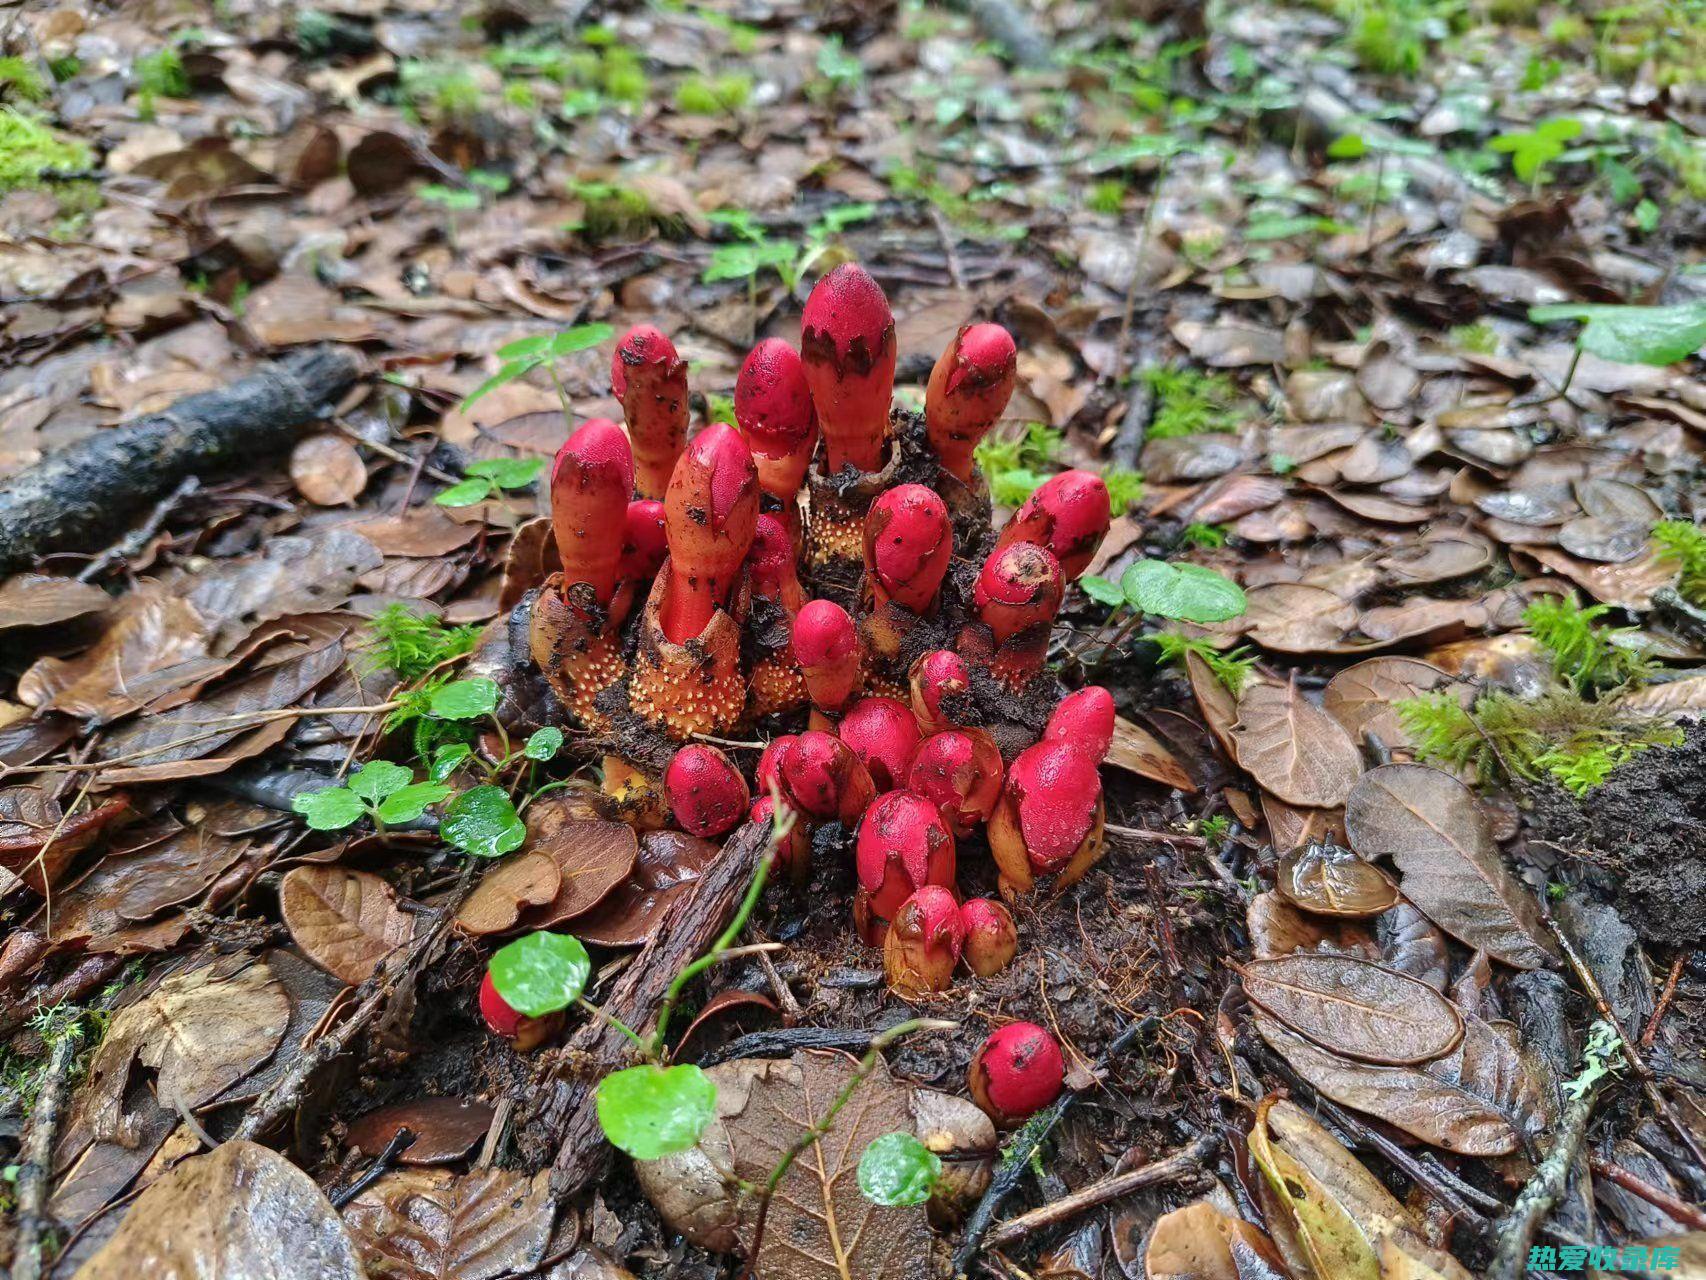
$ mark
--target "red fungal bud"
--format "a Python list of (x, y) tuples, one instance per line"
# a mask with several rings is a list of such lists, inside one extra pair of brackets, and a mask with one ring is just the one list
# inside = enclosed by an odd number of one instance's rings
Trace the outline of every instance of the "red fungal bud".
[(654, 499), (637, 499), (629, 503), (626, 512), (626, 527), (620, 571), (621, 578), (629, 581), (646, 582), (655, 577), (668, 553), (664, 503)]
[(951, 650), (935, 650), (921, 656), (912, 666), (909, 672), (912, 709), (924, 734), (941, 733), (955, 725), (954, 717), (942, 708), (943, 700), (964, 694), (970, 688), (970, 676), (963, 658)]
[(667, 534), (670, 554), (668, 587), (661, 612), (661, 623), (666, 639), (679, 645), (699, 636), (717, 608), (725, 604), (753, 539), (758, 503), (758, 486), (751, 454), (736, 430), (725, 424), (714, 424), (697, 435), (678, 461), (665, 498)]
[(791, 614), (797, 613), (804, 602), (804, 592), (799, 582), (792, 536), (782, 520), (775, 515), (766, 513), (757, 516), (753, 540), (748, 555), (753, 593), (774, 601)]
[(828, 470), (832, 475), (848, 463), (864, 473), (880, 470), (891, 404), (897, 354), (893, 314), (879, 285), (861, 266), (847, 262), (821, 279), (813, 290), (803, 311), (801, 355), (826, 446)]
[(967, 965), (978, 977), (991, 977), (1003, 970), (1016, 954), (1018, 942), (1016, 928), (1011, 914), (1006, 907), (990, 899), (976, 898), (963, 903), (962, 914), (966, 928), (964, 955)]
[(1091, 472), (1076, 470), (1059, 473), (1035, 490), (1002, 531), (997, 546), (998, 550), (1020, 541), (1047, 548), (1056, 556), (1066, 581), (1076, 581), (1090, 564), (1110, 528), (1110, 500), (1104, 480)]
[(576, 430), (558, 451), (552, 470), (551, 491), (552, 530), (562, 564), (565, 585), (588, 584), (600, 604), (608, 604), (617, 584), (623, 547), (614, 531), (624, 526), (633, 473), (633, 460), (626, 435), (617, 424), (606, 419), (592, 419)]
[(641, 324), (629, 330), (620, 341), (611, 361), (611, 382), (616, 398), (621, 402), (633, 444), (636, 487), (640, 497), (662, 498), (686, 438), (689, 415), (687, 367), (668, 338), (653, 326)]
[(518, 1051), (525, 1052), (537, 1047), (557, 1032), (563, 1022), (562, 1013), (552, 1013), (536, 1019), (525, 1016), (510, 1006), (498, 992), (489, 971), (483, 976), (478, 997), (478, 1007), (483, 1020), (492, 1033), (510, 1040)]
[(1051, 715), (1043, 732), (1043, 740), (1063, 742), (1082, 752), (1098, 764), (1105, 760), (1115, 731), (1116, 713), (1114, 701), (1108, 690), (1100, 686), (1086, 686), (1064, 698)]
[(755, 769), (756, 791), (760, 797), (769, 795), (782, 786), (782, 760), (787, 751), (797, 740), (798, 736), (789, 734), (775, 738), (763, 749)]
[(1097, 762), (1075, 744), (1046, 739), (1020, 753), (1010, 768), (999, 802), (989, 820), (988, 838), (1000, 872), (1003, 891), (1009, 895), (1030, 891), (1038, 876), (1059, 873), (1061, 885), (1075, 882), (1102, 854), (1104, 802)]
[(907, 788), (936, 805), (948, 826), (956, 835), (964, 836), (991, 814), (1001, 796), (1003, 768), (999, 750), (988, 734), (976, 729), (954, 729), (932, 735), (921, 743), (908, 770)]
[(890, 924), (884, 944), (884, 966), (886, 979), (896, 994), (906, 997), (947, 990), (962, 953), (965, 931), (964, 921), (953, 895), (947, 888), (928, 884), (904, 900)]
[(1059, 1098), (1064, 1084), (1064, 1061), (1059, 1045), (1048, 1031), (1034, 1023), (1018, 1022), (1002, 1027), (990, 1035), (975, 1055), (967, 1074), (972, 1097), (998, 1127), (1013, 1128)]
[(753, 453), (762, 489), (781, 501), (784, 510), (792, 511), (817, 440), (818, 426), (810, 389), (800, 356), (787, 342), (773, 337), (757, 344), (748, 354), (737, 377), (734, 392), (735, 418)]
[(734, 828), (746, 813), (750, 802), (750, 794), (744, 778), (725, 754), (713, 747), (695, 744), (678, 749), (664, 774), (664, 789), (677, 824), (689, 834), (702, 837), (719, 836)]
[(884, 492), (869, 509), (864, 523), (864, 556), (866, 568), (876, 590), (879, 602), (891, 599), (917, 615), (930, 610), (952, 555), (952, 523), (945, 503), (934, 491), (920, 484), (904, 484)]
[(921, 737), (916, 717), (907, 705), (894, 698), (871, 696), (862, 698), (850, 707), (838, 725), (838, 734), (866, 766), (878, 792), (888, 792), (902, 786), (909, 766)]
[(929, 444), (944, 468), (962, 481), (970, 481), (975, 446), (1003, 413), (1013, 391), (1016, 378), (1016, 350), (1011, 336), (1000, 325), (984, 323), (962, 329), (934, 366), (927, 388), (925, 412)]
[[(790, 739), (782, 739), (770, 745), (777, 750), (774, 765), (784, 799), (812, 822), (836, 820), (851, 828), (874, 799), (875, 791), (868, 771), (848, 747), (835, 736), (819, 731), (808, 731)], [(765, 764), (761, 758), (761, 775)]]
[(858, 681), (860, 661), (856, 632), (851, 618), (842, 607), (828, 600), (812, 600), (800, 610), (794, 622), (792, 645), (794, 656), (800, 667), (813, 705), (825, 713), (837, 713), (847, 704)]
[[(785, 873), (794, 884), (803, 885), (810, 876), (811, 841), (807, 824), (796, 817), (788, 832), (777, 844), (776, 849), (778, 869)], [(750, 820), (768, 829), (773, 827), (777, 810), (774, 796), (762, 795), (753, 803), (750, 813)]]
[(1064, 583), (1059, 563), (1049, 550), (1026, 543), (1016, 543), (991, 553), (980, 574), (974, 590), (974, 603), (980, 617), (990, 628), (997, 643), (1003, 643), (1028, 628), (1052, 624), (1063, 598)]
[(880, 796), (861, 819), (856, 847), (856, 863), (859, 882), (868, 894), (869, 909), (879, 920), (891, 920), (907, 897), (928, 884), (952, 889), (956, 870), (955, 845), (934, 804), (922, 797), (905, 791), (893, 791)]

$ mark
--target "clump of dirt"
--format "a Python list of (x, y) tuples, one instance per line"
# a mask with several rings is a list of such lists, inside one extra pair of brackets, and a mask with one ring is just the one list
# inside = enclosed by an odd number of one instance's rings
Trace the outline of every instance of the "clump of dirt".
[(1595, 862), (1614, 870), (1616, 904), (1626, 921), (1648, 942), (1697, 947), (1706, 937), (1706, 720), (1687, 724), (1681, 746), (1650, 749), (1611, 774), (1608, 781), (1579, 802), (1556, 788), (1539, 797), (1530, 818), (1539, 834), (1568, 849), (1585, 850)]

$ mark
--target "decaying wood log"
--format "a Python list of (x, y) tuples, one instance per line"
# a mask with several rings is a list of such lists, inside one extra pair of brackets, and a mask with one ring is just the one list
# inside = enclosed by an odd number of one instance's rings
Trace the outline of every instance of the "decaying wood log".
[(327, 346), (298, 350), (226, 387), (185, 397), (163, 411), (111, 429), (97, 431), (0, 484), (0, 575), (26, 568), (49, 552), (94, 550), (190, 476), (224, 471), (277, 453), (294, 442), (298, 426), (325, 415), (363, 373), (363, 358), (352, 348)]

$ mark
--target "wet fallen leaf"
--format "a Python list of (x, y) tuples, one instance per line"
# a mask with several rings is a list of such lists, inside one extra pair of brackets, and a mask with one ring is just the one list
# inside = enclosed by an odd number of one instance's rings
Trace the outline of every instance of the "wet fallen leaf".
[(1145, 1280), (1279, 1280), (1287, 1274), (1283, 1261), (1270, 1238), (1247, 1222), (1227, 1216), (1206, 1201), (1199, 1201), (1161, 1216), (1151, 1231), (1144, 1255)]
[(476, 936), (500, 933), (515, 927), (524, 909), (553, 903), (562, 887), (563, 874), (557, 862), (545, 853), (527, 852), (500, 863), (487, 872), (457, 913), (457, 922), (463, 929)]
[(425, 1097), (371, 1110), (350, 1124), (346, 1138), (351, 1147), (372, 1158), (382, 1154), (400, 1129), (407, 1128), (414, 1134), (414, 1140), (394, 1157), (399, 1164), (421, 1166), (453, 1163), (465, 1157), (487, 1133), (494, 1115), (493, 1108), (480, 1101), (449, 1097)]
[(1393, 1233), (1381, 1238), (1379, 1250), (1380, 1280), (1473, 1280), (1471, 1274), (1448, 1253), (1428, 1246), (1421, 1240), (1406, 1234)]
[(1380, 869), (1336, 842), (1311, 840), (1290, 850), (1280, 858), (1276, 876), (1276, 889), (1296, 906), (1311, 912), (1335, 917), (1364, 918), (1378, 915), (1397, 903), (1397, 887)]
[(216, 1276), (223, 1280), (363, 1280), (364, 1272), (349, 1231), (311, 1178), (278, 1153), (252, 1142), (232, 1139), (206, 1155), (191, 1157), (149, 1187), (129, 1209), (114, 1236), (76, 1272), (74, 1280), (132, 1280), (143, 1274), (154, 1280), (198, 1280)]
[(1116, 717), (1113, 739), (1105, 762), (1109, 765), (1186, 792), (1193, 792), (1198, 789), (1189, 775), (1167, 747), (1146, 730), (1124, 717)]
[(1556, 950), (1541, 921), (1531, 893), (1505, 868), (1486, 818), (1472, 792), (1450, 774), (1418, 764), (1392, 764), (1375, 769), (1360, 779), (1346, 804), (1347, 830), (1352, 847), (1367, 858), (1391, 855), (1401, 872), (1401, 887), (1408, 898), (1449, 934), (1519, 969), (1543, 967), (1556, 957)]
[(295, 942), (317, 965), (354, 986), (366, 981), (413, 935), (413, 918), (401, 910), (389, 885), (375, 874), (336, 867), (300, 866), (287, 873), (279, 886), (280, 913)]
[(1380, 950), (1369, 930), (1359, 922), (1310, 915), (1299, 910), (1278, 892), (1268, 891), (1255, 895), (1246, 910), (1246, 924), (1255, 959), (1268, 959), (1302, 953), (1338, 954), (1373, 961), (1381, 960)]
[(344, 1210), (344, 1219), (361, 1252), (369, 1274), (404, 1280), (488, 1280), (501, 1275), (531, 1272), (544, 1257), (556, 1208), (548, 1189), (548, 1170), (531, 1176), (511, 1170), (488, 1169), (462, 1174), (436, 1169), (411, 1168), (388, 1173), (354, 1199)]
[(306, 438), (298, 443), (291, 453), (289, 469), (292, 480), (304, 498), (317, 506), (339, 506), (351, 503), (360, 495), (367, 482), (366, 470), (359, 453), (349, 441), (336, 434), (326, 433)]
[(0, 582), (0, 630), (47, 626), (106, 611), (114, 601), (98, 587), (68, 578), (37, 574), (19, 574)]
[[(1358, 742), (1374, 738), (1389, 750), (1414, 747), (1392, 704), (1453, 683), (1450, 676), (1444, 671), (1418, 659), (1390, 656), (1371, 658), (1345, 668), (1334, 675), (1323, 692), (1323, 708)], [(1467, 685), (1462, 685), (1460, 696), (1466, 703), (1474, 693)]]
[(1187, 675), (1194, 695), (1207, 726), (1228, 756), (1236, 760), (1236, 748), (1232, 730), (1237, 718), (1237, 701), (1201, 656), (1187, 650), (1185, 657)]
[(1248, 998), (1291, 1030), (1340, 1055), (1374, 1063), (1411, 1064), (1426, 1062), (1448, 1053), (1463, 1037), (1462, 1018), (1447, 1000), (1427, 984), (1365, 961), (1343, 957), (1301, 954), (1237, 966)]
[(1322, 809), (1294, 806), (1265, 791), (1261, 795), (1262, 815), (1267, 825), (1269, 842), (1275, 849), (1290, 849), (1313, 840), (1330, 839), (1341, 842), (1345, 839), (1342, 808)]
[(638, 860), (639, 850), (633, 828), (624, 823), (577, 816), (583, 811), (577, 800), (557, 793), (543, 798), (530, 807), (525, 818), (528, 831), (525, 851), (544, 855), (556, 864), (559, 874), (559, 887), (548, 901), (525, 912), (525, 921), (529, 928), (548, 928), (588, 913), (628, 878)]
[(1323, 588), (1294, 584), (1280, 583), (1255, 588), (1247, 593), (1248, 606), (1245, 621), (1249, 638), (1275, 652), (1310, 654), (1333, 648), (1358, 624), (1356, 608)]
[(1441, 992), (1446, 990), (1450, 972), (1450, 956), (1446, 937), (1440, 929), (1411, 903), (1402, 900), (1375, 921), (1375, 933), (1380, 952), (1377, 958), (1387, 967), (1423, 981)]
[(60, 803), (35, 786), (0, 788), (0, 867), (43, 895), (58, 882), (79, 855), (98, 838), (103, 830), (129, 813), (129, 803), (121, 798), (67, 817)]
[(651, 831), (640, 836), (637, 858), (630, 874), (591, 911), (577, 919), (574, 932), (586, 942), (613, 948), (642, 945), (676, 898), (691, 889), (709, 862), (721, 851), (710, 841), (675, 831)]
[(1232, 730), (1238, 762), (1264, 789), (1295, 805), (1328, 809), (1343, 804), (1363, 769), (1355, 746), (1340, 724), (1311, 702), (1292, 684), (1251, 684), (1238, 700), (1238, 719)]

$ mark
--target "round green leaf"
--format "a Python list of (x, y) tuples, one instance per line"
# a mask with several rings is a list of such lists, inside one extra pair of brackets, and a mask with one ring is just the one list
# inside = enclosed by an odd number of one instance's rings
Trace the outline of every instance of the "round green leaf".
[(1225, 621), (1243, 614), (1246, 608), (1245, 594), (1239, 586), (1215, 571), (1188, 562), (1174, 563), (1150, 559), (1133, 564), (1122, 577), (1121, 585), (1126, 601), (1134, 608), (1151, 615), (1201, 624)]
[(1079, 587), (1092, 599), (1109, 607), (1125, 604), (1125, 596), (1119, 585), (1104, 577), (1096, 575), (1085, 575), (1079, 579)]
[(590, 974), (591, 960), (583, 944), (573, 936), (548, 932), (536, 932), (517, 939), (497, 951), (490, 960), (489, 969), (494, 987), (510, 1007), (529, 1017), (538, 1017), (567, 1008), (582, 994)]
[(440, 835), (446, 842), (473, 857), (496, 857), (519, 848), (526, 838), (526, 828), (506, 793), (497, 786), (483, 785), (461, 793), (445, 809), (440, 826)]
[(361, 798), (376, 803), (405, 787), (413, 780), (412, 770), (386, 760), (372, 760), (363, 765), (348, 781), (348, 789)]
[(523, 749), (523, 755), (528, 759), (538, 761), (548, 761), (560, 750), (564, 742), (564, 735), (560, 729), (548, 726), (540, 729), (530, 736)]
[(1578, 340), (1581, 347), (1591, 353), (1616, 362), (1665, 366), (1685, 359), (1706, 344), (1706, 300), (1670, 306), (1628, 306), (1565, 304), (1530, 308), (1529, 319), (1536, 324), (1573, 318), (1587, 322)]
[(466, 743), (445, 743), (437, 747), (433, 754), (429, 774), (434, 781), (442, 782), (452, 774), (472, 753), (472, 747)]
[(449, 507), (461, 507), (475, 505), (486, 500), (491, 496), (493, 490), (492, 481), (479, 477), (471, 477), (460, 482), (443, 491), (436, 496), (435, 501), (438, 505)]
[(310, 828), (323, 831), (340, 830), (358, 821), (366, 812), (361, 800), (346, 787), (333, 787), (296, 795), (293, 801), (293, 810), (304, 816)]
[(596, 1095), (597, 1114), (603, 1131), (612, 1144), (636, 1159), (653, 1160), (692, 1148), (715, 1116), (716, 1086), (701, 1068), (687, 1063), (667, 1068), (647, 1064), (612, 1073), (600, 1082)]
[(495, 682), (485, 677), (472, 677), (447, 684), (433, 691), (429, 703), (431, 714), (439, 718), (459, 721), (477, 718), (494, 712), (500, 697), (500, 690)]
[(420, 817), (427, 808), (444, 800), (451, 794), (451, 787), (435, 782), (420, 782), (408, 785), (386, 797), (379, 805), (377, 811), (380, 820), (389, 824), (410, 822)]
[(496, 458), (483, 460), (469, 465), (466, 469), (467, 475), (487, 479), (500, 488), (506, 490), (523, 488), (534, 481), (545, 465), (545, 458), (534, 457), (530, 458)]
[(861, 1192), (874, 1203), (886, 1206), (917, 1206), (928, 1200), (942, 1171), (942, 1160), (913, 1135), (895, 1132), (878, 1136), (866, 1149), (859, 1163), (857, 1176)]

